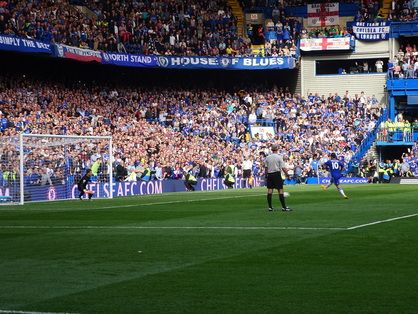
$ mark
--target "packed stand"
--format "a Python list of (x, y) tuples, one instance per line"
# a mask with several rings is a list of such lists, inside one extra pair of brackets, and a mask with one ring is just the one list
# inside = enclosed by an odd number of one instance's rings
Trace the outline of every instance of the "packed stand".
[[(113, 156), (108, 156), (104, 148), (94, 148), (87, 145), (78, 147), (71, 154), (67, 170), (73, 175), (80, 175), (101, 156), (105, 162), (111, 158), (115, 171), (120, 165), (118, 174), (113, 173), (115, 179), (120, 181), (134, 179), (129, 172), (135, 171), (139, 179), (146, 169), (154, 169), (147, 179), (181, 179), (186, 165), (194, 164), (199, 171), (198, 177), (218, 177), (224, 175), (224, 168), (228, 162), (236, 165), (238, 177), (242, 173), (241, 164), (247, 157), (252, 161), (254, 175), (264, 175), (263, 162), (272, 143), (279, 143), (290, 168), (300, 166), (304, 177), (324, 175), (320, 166), (331, 152), (336, 152), (345, 162), (349, 161), (361, 143), (373, 130), (383, 107), (370, 97), (366, 97), (364, 93), (351, 95), (347, 92), (343, 97), (331, 92), (328, 97), (312, 93), (307, 96), (293, 95), (285, 88), (264, 89), (259, 85), (248, 91), (240, 90), (235, 92), (213, 89), (204, 90), (198, 89), (172, 89), (164, 87), (144, 88), (113, 87), (103, 86), (91, 88), (76, 84), (71, 87), (28, 79), (4, 79), (0, 85), (2, 147), (0, 153), (3, 158), (3, 167), (14, 167), (18, 172), (18, 165), (5, 165), (7, 160), (18, 160), (10, 157), (17, 154), (10, 142), (19, 132), (87, 136), (112, 136), (114, 149)], [(49, 172), (62, 171), (64, 156), (58, 152), (39, 151), (32, 155), (31, 167), (27, 167), (27, 175), (38, 166), (40, 171), (48, 165)], [(251, 125), (272, 125), (277, 133), (264, 136), (257, 133), (250, 136)], [(100, 169), (102, 174), (107, 171), (103, 165)], [(51, 184), (48, 179), (43, 184)]]
[(68, 1), (58, 3), (52, 0), (31, 3), (21, 2), (11, 2), (0, 8), (0, 33), (27, 38), (108, 52), (126, 52), (145, 55), (151, 54), (164, 55), (199, 56), (248, 55), (252, 42), (238, 37), (238, 31), (235, 18), (227, 1), (206, 1), (183, 4), (179, 4), (171, 2), (159, 2), (155, 3), (132, 1), (123, 3), (107, 1), (97, 1), (91, 8), (98, 18), (88, 18), (82, 13), (71, 10)]
[(361, 1), (359, 4), (359, 9), (354, 19), (357, 22), (380, 22), (385, 20), (393, 22), (403, 22), (416, 21), (418, 18), (418, 8), (414, 0), (393, 0), (389, 9), (389, 12), (385, 18), (382, 12), (382, 1)]
[(351, 173), (350, 175), (354, 177), (360, 177), (367, 178), (368, 183), (390, 183), (393, 177), (402, 177), (409, 178), (418, 177), (418, 142), (415, 142), (412, 148), (408, 148), (408, 152), (402, 153), (401, 158), (389, 159), (382, 159), (380, 162), (372, 159), (361, 158), (360, 160), (353, 160)]
[(393, 0), (391, 6), (387, 19), (388, 20), (394, 22), (404, 22), (417, 21), (418, 19), (418, 7), (416, 6), (416, 2), (413, 0)]
[(298, 19), (291, 17), (287, 17), (284, 9), (280, 10), (276, 7), (273, 11), (272, 19), (268, 20), (263, 30), (262, 35), (264, 41), (265, 55), (274, 57), (281, 56), (290, 56), (295, 57), (297, 52), (297, 45), (299, 41), (301, 31), (304, 29)]
[(88, 5), (96, 17), (89, 18), (82, 13), (71, 9), (68, 1), (57, 3), (51, 0), (33, 3), (11, 2), (0, 8), (0, 33), (27, 38), (101, 51), (150, 55), (209, 56), (253, 56), (252, 47), (258, 35), (263, 42), (271, 43), (271, 54), (279, 56), (294, 56), (299, 35), (302, 28), (298, 19), (287, 15), (284, 6), (273, 8), (272, 26), (269, 21), (262, 29), (253, 30), (250, 23), (246, 27), (246, 34), (242, 39), (238, 35), (237, 21), (227, 1), (206, 1), (181, 4), (169, 2), (159, 2), (155, 3), (132, 1), (122, 3), (100, 0)]
[(416, 44), (407, 43), (406, 45), (401, 45), (399, 49), (393, 59), (389, 60), (388, 65), (388, 79), (418, 78), (418, 53)]

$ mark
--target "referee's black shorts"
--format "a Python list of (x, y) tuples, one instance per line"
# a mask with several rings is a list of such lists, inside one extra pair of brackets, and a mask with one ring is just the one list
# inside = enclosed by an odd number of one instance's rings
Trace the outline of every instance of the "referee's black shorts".
[(243, 178), (250, 178), (251, 176), (251, 169), (244, 169), (243, 172)]
[(279, 172), (268, 173), (267, 182), (267, 188), (270, 189), (283, 189), (283, 181), (280, 170)]

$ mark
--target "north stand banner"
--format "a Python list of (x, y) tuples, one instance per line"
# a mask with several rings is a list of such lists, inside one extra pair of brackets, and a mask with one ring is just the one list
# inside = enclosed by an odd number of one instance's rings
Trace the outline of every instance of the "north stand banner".
[(107, 53), (103, 52), (102, 55), (103, 56), (102, 61), (103, 64), (110, 64), (119, 66), (138, 67), (157, 67), (157, 59), (155, 55), (137, 55), (121, 53)]
[(37, 40), (23, 38), (0, 34), (0, 50), (17, 51), (19, 52), (34, 53), (52, 54), (51, 45)]
[(214, 69), (237, 70), (250, 70), (273, 69), (293, 69), (295, 66), (295, 59), (291, 57), (212, 57), (189, 57), (169, 56), (147, 55), (137, 55), (117, 53), (103, 53), (103, 64), (110, 64), (120, 66), (143, 67), (153, 67), (171, 69)]
[(159, 67), (173, 69), (214, 69), (237, 70), (253, 70), (276, 69), (293, 69), (295, 66), (295, 58), (291, 57), (188, 57), (166, 56), (157, 56), (158, 64)]

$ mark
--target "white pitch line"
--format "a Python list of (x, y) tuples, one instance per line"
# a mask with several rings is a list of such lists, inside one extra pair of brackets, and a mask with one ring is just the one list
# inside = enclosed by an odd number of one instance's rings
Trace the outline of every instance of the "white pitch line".
[(409, 215), (382, 220), (360, 225), (349, 227), (261, 227), (253, 226), (255, 227), (244, 226), (240, 227), (224, 226), (225, 227), (219, 226), (0, 226), (0, 229), (213, 229), (246, 230), (335, 230), (346, 231), (353, 230), (374, 225), (393, 221), (418, 216), (418, 213)]
[(97, 208), (100, 209), (105, 209), (120, 208), (124, 208), (142, 206), (165, 205), (165, 204), (186, 203), (191, 202), (210, 201), (226, 199), (240, 198), (245, 197), (261, 196), (264, 194), (253, 194), (251, 195), (230, 196), (226, 197), (214, 198), (199, 199), (185, 200), (174, 201), (160, 202), (148, 203), (140, 204), (126, 205), (122, 205), (103, 207)]
[[(23, 229), (27, 228), (52, 229), (225, 229), (248, 230), (285, 230), (289, 229), (296, 230), (352, 230), (356, 229), (370, 226), (402, 219), (418, 216), (418, 213), (409, 215), (382, 220), (369, 223), (346, 228), (321, 228), (299, 227), (162, 227), (140, 226), (0, 226), (0, 229)], [(77, 313), (53, 312), (47, 312), (25, 311), (4, 310), (0, 310), (0, 313), (19, 314), (75, 314)]]
[(242, 230), (289, 230), (287, 229), (296, 230), (348, 230), (347, 228), (309, 227), (250, 227), (233, 227), (227, 226), (223, 227), (209, 226), (152, 226), (0, 226), (0, 229), (219, 229)]
[(382, 223), (389, 222), (402, 219), (408, 218), (416, 216), (418, 216), (418, 212), (417, 214), (413, 214), (400, 217), (391, 218), (389, 219), (377, 221), (365, 224), (355, 226), (347, 228), (347, 230), (352, 230), (360, 228), (365, 227)]
[[(159, 202), (138, 204), (126, 205), (119, 205), (103, 207), (91, 208), (79, 208), (76, 210), (94, 210), (118, 208), (126, 208), (142, 206), (164, 205), (168, 204), (187, 203), (191, 202), (210, 201), (228, 199), (241, 198), (248, 197), (261, 196), (266, 195), (261, 193), (259, 194), (253, 194), (233, 196), (229, 196), (216, 198), (194, 199), (190, 200), (168, 201), (164, 202)], [(164, 193), (162, 194), (140, 195), (142, 197), (166, 196), (171, 193)], [(10, 208), (3, 208), (0, 205), (0, 210), (10, 210)], [(197, 194), (200, 192), (213, 192), (211, 191), (198, 191), (192, 194)], [(80, 201), (77, 199), (70, 199), (74, 201)], [(18, 204), (13, 204), (16, 205)]]
[(6, 310), (0, 310), (0, 313), (18, 314), (78, 314), (76, 313), (68, 313), (60, 312), (59, 313), (53, 312), (46, 312), (28, 311), (24, 311)]

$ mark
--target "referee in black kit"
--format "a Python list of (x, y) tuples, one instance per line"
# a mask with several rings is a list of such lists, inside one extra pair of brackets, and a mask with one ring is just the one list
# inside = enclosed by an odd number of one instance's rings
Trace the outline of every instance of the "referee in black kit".
[(267, 182), (267, 188), (268, 190), (267, 199), (269, 207), (268, 211), (276, 211), (272, 206), (272, 196), (274, 189), (277, 189), (279, 194), (279, 199), (282, 205), (282, 211), (291, 211), (293, 210), (286, 206), (283, 188), (282, 170), (287, 177), (288, 171), (282, 157), (277, 154), (278, 149), (278, 145), (274, 144), (271, 147), (272, 153), (266, 158), (265, 163), (265, 175)]

